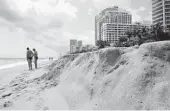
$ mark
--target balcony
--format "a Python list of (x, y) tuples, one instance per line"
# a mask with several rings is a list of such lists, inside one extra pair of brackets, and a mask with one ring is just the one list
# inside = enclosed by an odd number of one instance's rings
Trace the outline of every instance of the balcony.
[(153, 11), (154, 10), (158, 8), (163, 6), (162, 2), (160, 2), (157, 4), (152, 6)]
[(154, 0), (156, 1), (152, 1), (152, 6), (154, 6), (160, 3), (162, 3), (162, 0)]
[(158, 23), (163, 21), (163, 18), (159, 18), (155, 20), (153, 20), (154, 25), (156, 23)]
[(158, 18), (162, 16), (163, 18), (163, 13), (157, 13), (159, 14), (152, 15), (152, 19), (154, 19)]
[(159, 14), (163, 14), (163, 9), (159, 9), (161, 10), (157, 10), (152, 13), (152, 16), (155, 16)]
[(170, 4), (165, 4), (165, 9), (170, 9)]

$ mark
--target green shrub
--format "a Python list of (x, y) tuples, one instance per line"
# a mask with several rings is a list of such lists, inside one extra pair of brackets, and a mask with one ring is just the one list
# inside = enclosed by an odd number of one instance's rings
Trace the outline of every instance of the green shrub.
[(110, 46), (110, 42), (101, 40), (98, 40), (97, 43), (97, 47), (98, 45), (99, 49), (104, 48), (107, 46)]

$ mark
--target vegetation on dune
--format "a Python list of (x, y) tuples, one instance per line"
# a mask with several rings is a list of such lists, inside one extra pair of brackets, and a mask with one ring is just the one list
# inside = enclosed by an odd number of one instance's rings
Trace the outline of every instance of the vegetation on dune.
[(110, 43), (108, 41), (104, 41), (101, 40), (97, 41), (97, 46), (100, 48), (105, 48), (106, 46), (110, 46)]

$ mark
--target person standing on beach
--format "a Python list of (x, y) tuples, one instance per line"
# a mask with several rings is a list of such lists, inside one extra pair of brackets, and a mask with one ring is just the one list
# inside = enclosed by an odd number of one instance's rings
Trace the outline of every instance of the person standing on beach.
[(32, 61), (33, 53), (28, 47), (27, 49), (26, 58), (27, 58), (29, 70), (32, 70)]
[(34, 50), (33, 48), (34, 55), (33, 53), (34, 57), (34, 60), (35, 68), (37, 68), (37, 63), (38, 57), (38, 53), (35, 48)]

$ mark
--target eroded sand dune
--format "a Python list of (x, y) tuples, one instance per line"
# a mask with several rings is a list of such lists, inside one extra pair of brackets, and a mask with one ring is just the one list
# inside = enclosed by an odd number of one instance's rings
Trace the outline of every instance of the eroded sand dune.
[(153, 43), (145, 44), (139, 47), (123, 48), (110, 48), (101, 50), (96, 52), (92, 52), (78, 55), (69, 55), (61, 58), (53, 65), (52, 76), (54, 76), (55, 71), (62, 70), (60, 77), (60, 82), (58, 86), (62, 92), (63, 95), (67, 101), (70, 109), (170, 109), (170, 63), (170, 42), (159, 42), (157, 43)]
[[(74, 55), (67, 55), (62, 57), (56, 61), (48, 67), (49, 69), (46, 73), (39, 77), (33, 78), (35, 76), (30, 76), (28, 80), (23, 77), (26, 84), (20, 84), (17, 80), (13, 82), (19, 84), (18, 91), (22, 93), (25, 87), (26, 92), (35, 92), (30, 94), (26, 93), (20, 95), (21, 97), (13, 101), (13, 103), (9, 109), (25, 109), (20, 107), (20, 103), (24, 104), (23, 101), (27, 100), (25, 106), (29, 107), (28, 109), (79, 109), (87, 110), (85, 109), (112, 110), (124, 110), (122, 109), (131, 110), (135, 109), (137, 110), (141, 109), (145, 110), (168, 109), (170, 110), (170, 42), (165, 42), (160, 42), (144, 44), (140, 47), (120, 48), (110, 48), (104, 49), (94, 52), (87, 53)], [(28, 99), (21, 100), (25, 95)], [(30, 103), (30, 108), (27, 104)], [(36, 92), (37, 88), (40, 89)], [(43, 73), (41, 70), (39, 73)], [(30, 74), (25, 74), (28, 76)], [(15, 95), (12, 93), (13, 97)], [(8, 89), (10, 90), (10, 86)]]

